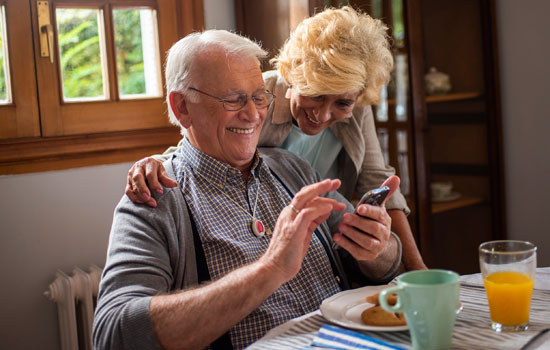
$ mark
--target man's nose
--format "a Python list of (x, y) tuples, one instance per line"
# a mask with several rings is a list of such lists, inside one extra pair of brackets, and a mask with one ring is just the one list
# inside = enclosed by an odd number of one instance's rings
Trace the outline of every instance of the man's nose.
[(254, 120), (259, 119), (260, 115), (257, 107), (254, 102), (251, 98), (249, 98), (246, 103), (240, 111), (240, 115), (246, 117), (247, 120)]
[(323, 123), (329, 120), (331, 116), (331, 112), (329, 104), (325, 104), (313, 109), (313, 113), (316, 120), (319, 122)]

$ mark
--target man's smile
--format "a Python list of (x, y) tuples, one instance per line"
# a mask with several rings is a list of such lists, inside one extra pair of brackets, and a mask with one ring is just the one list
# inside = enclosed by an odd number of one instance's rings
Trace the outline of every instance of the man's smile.
[(254, 130), (254, 128), (243, 129), (239, 128), (234, 128), (230, 127), (226, 129), (228, 130), (235, 133), (242, 134), (249, 134), (253, 132)]

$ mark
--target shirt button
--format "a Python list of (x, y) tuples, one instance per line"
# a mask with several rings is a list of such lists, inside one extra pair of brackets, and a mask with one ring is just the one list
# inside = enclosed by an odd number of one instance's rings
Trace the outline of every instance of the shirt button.
[(339, 276), (335, 276), (335, 278), (338, 284), (342, 283), (341, 282), (341, 278)]

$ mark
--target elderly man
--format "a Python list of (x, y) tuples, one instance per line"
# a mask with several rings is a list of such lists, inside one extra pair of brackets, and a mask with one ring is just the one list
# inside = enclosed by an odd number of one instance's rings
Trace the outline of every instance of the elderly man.
[[(391, 220), (384, 208), (363, 205), (355, 215), (352, 207), (337, 191), (340, 180), (319, 180), (318, 176), (305, 161), (279, 149), (256, 150), (261, 127), (274, 96), (265, 89), (259, 62), (266, 52), (247, 39), (225, 31), (212, 30), (187, 36), (171, 47), (166, 64), (166, 79), (171, 120), (186, 129), (186, 138), (173, 157), (163, 165), (179, 185), (156, 196), (157, 208), (133, 203), (125, 196), (116, 208), (107, 258), (94, 323), (94, 344), (97, 349), (198, 348), (243, 348), (259, 338), (272, 327), (318, 308), (322, 300), (349, 286), (350, 281), (384, 282), (393, 277), (400, 265), (401, 247), (398, 238), (390, 232)], [(387, 184), (394, 190), (399, 183), (394, 176)]]

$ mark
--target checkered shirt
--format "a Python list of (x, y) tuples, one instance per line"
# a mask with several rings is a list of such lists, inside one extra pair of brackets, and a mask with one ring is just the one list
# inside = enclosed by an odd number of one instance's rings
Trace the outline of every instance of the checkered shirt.
[[(186, 140), (176, 153), (174, 161), (177, 181), (188, 204), (201, 240), (210, 276), (213, 280), (217, 279), (238, 268), (255, 261), (263, 255), (269, 245), (278, 215), (291, 199), (289, 193), (272, 174), (257, 151), (248, 181), (245, 180), (239, 170), (206, 155), (195, 148)], [(291, 319), (317, 309), (324, 299), (340, 291), (339, 286), (332, 271), (327, 254), (317, 237), (314, 235), (300, 270), (294, 278), (281, 286), (264, 302), (254, 311), (230, 330), (231, 341), (235, 349), (241, 349), (263, 336), (268, 330)], [(263, 237), (259, 238), (252, 231), (252, 215), (257, 191), (259, 191), (255, 217), (263, 222), (267, 232)]]

